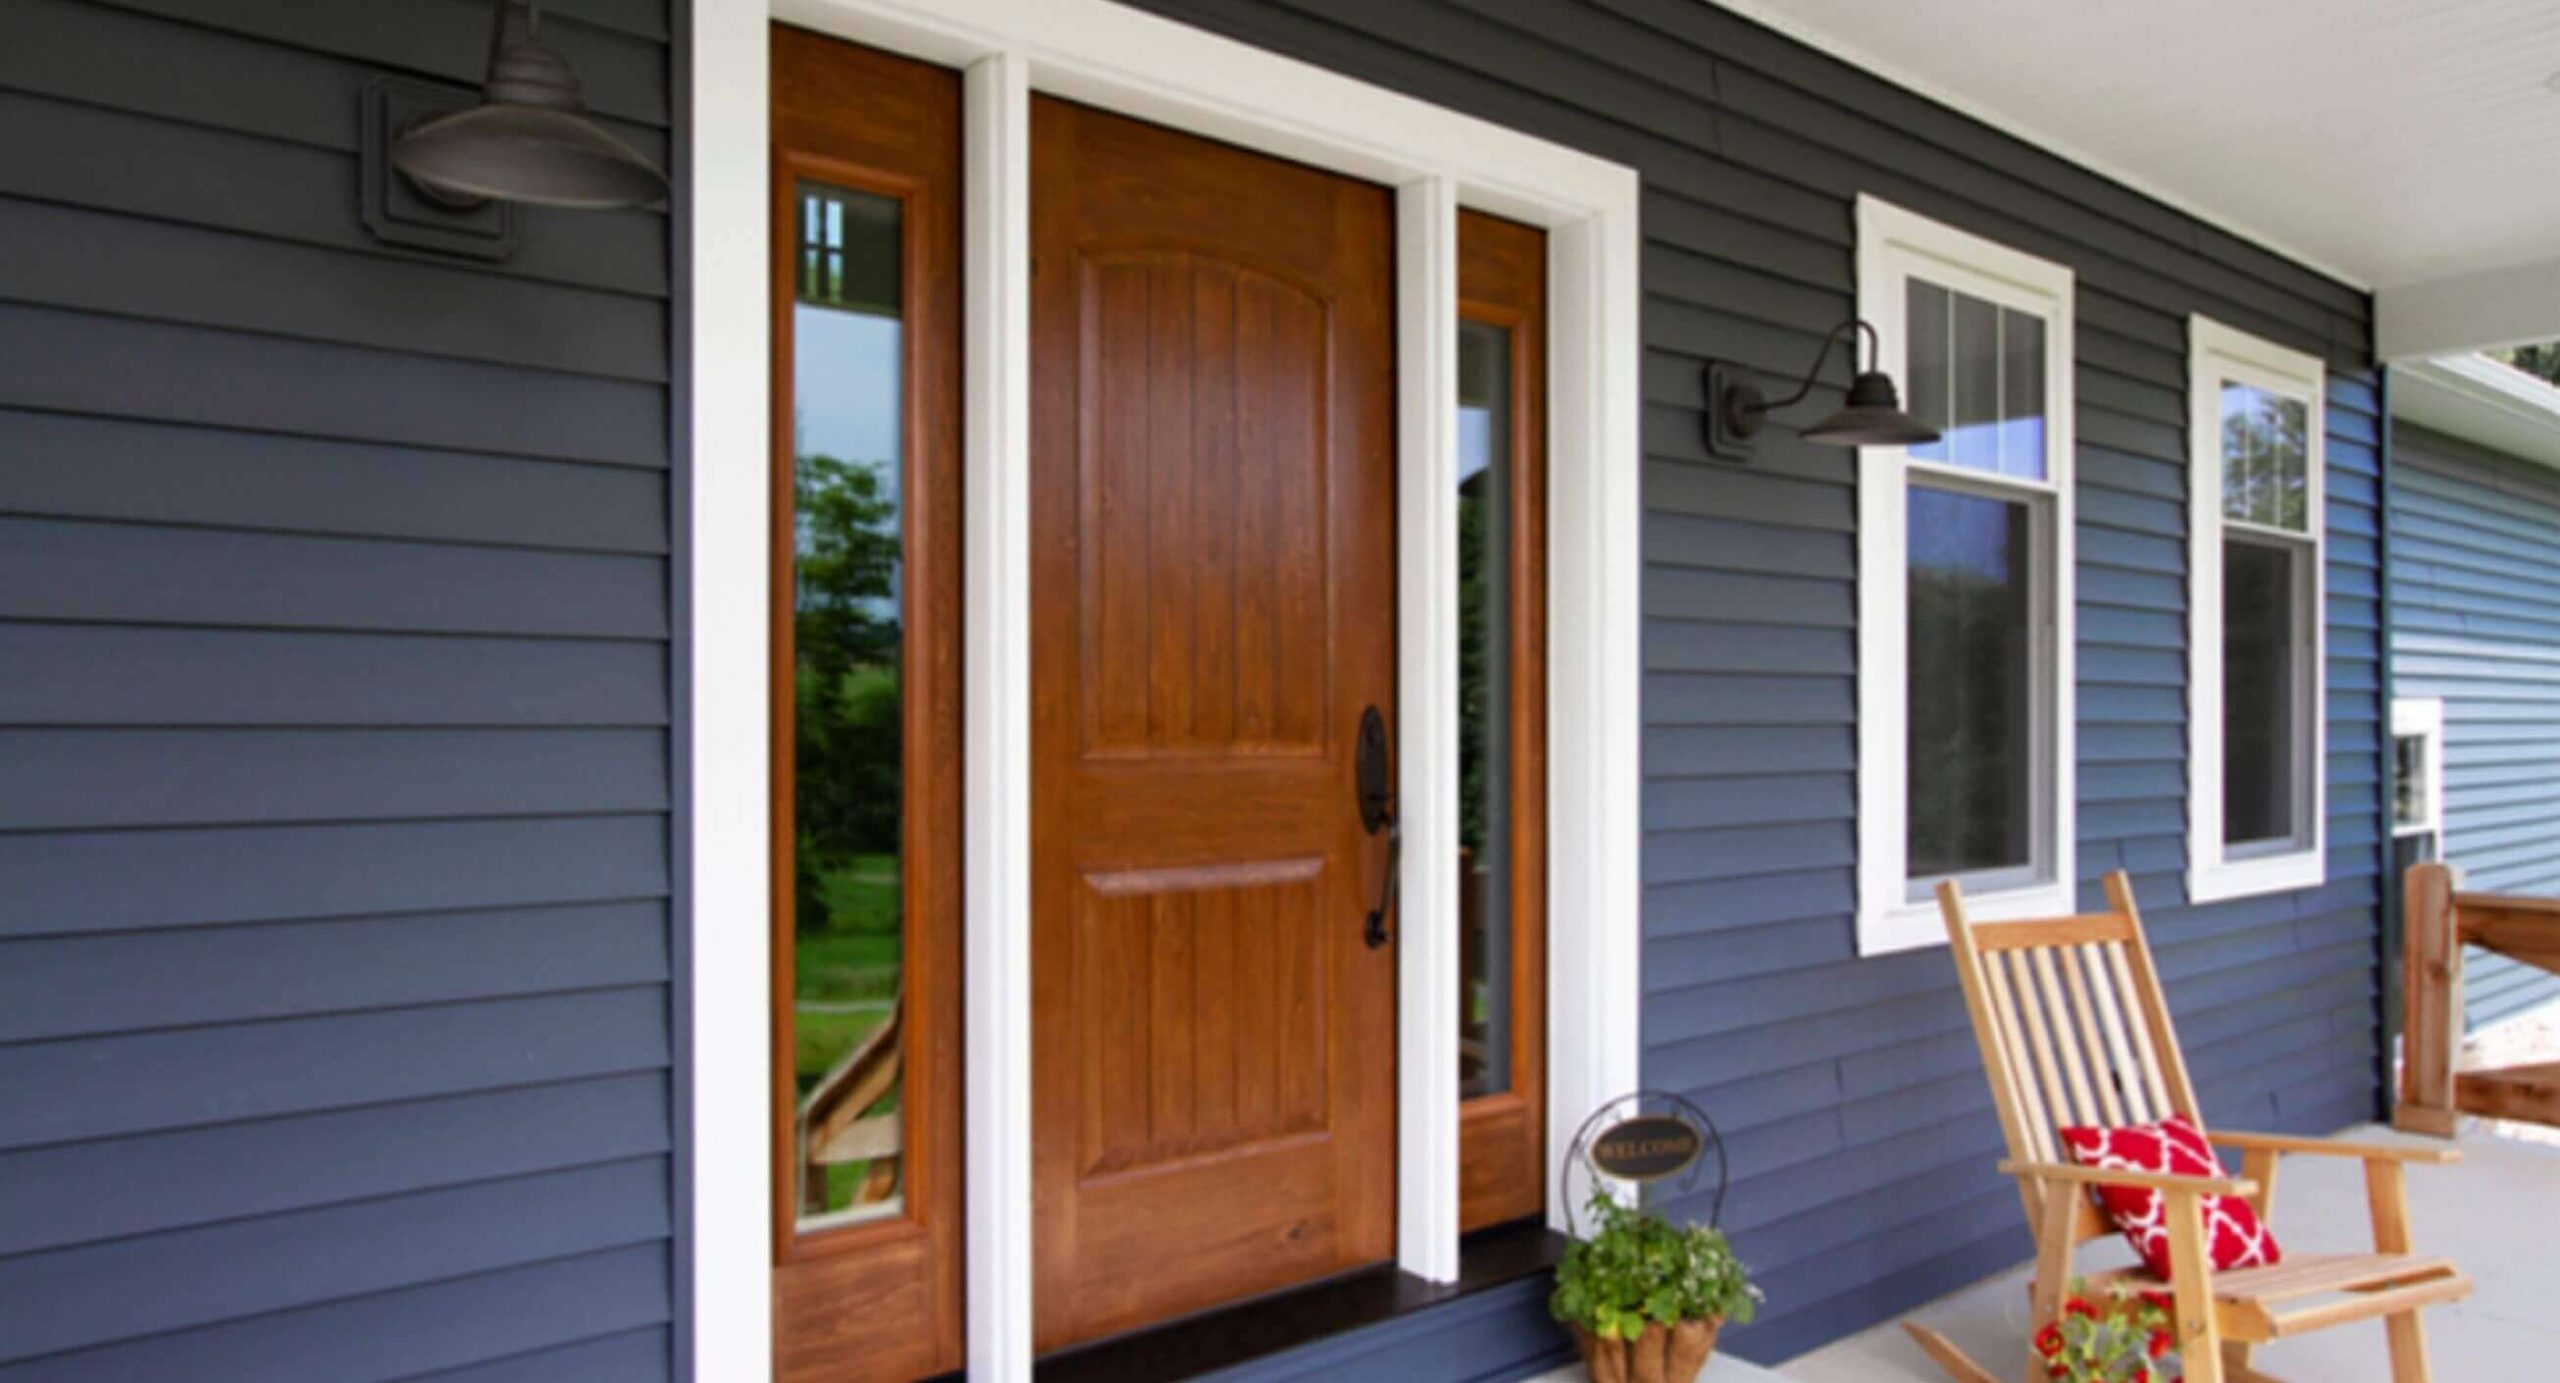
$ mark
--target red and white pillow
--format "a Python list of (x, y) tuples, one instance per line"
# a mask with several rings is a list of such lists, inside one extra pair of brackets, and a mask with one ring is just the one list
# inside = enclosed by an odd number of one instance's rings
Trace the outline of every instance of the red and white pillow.
[[(2173, 1115), (2159, 1123), (2119, 1127), (2065, 1127), (2058, 1130), (2071, 1161), (2086, 1168), (2220, 1178), (2226, 1173), (2201, 1130), (2183, 1115)], [(2202, 1206), (2204, 1235), (2212, 1266), (2217, 1271), (2276, 1264), (2281, 1256), (2276, 1240), (2249, 1203), (2233, 1196), (2204, 1196)], [(2133, 1246), (2152, 1274), (2165, 1282), (2171, 1275), (2164, 1195), (2150, 1188), (2103, 1186), (2094, 1189), (2101, 1207)]]

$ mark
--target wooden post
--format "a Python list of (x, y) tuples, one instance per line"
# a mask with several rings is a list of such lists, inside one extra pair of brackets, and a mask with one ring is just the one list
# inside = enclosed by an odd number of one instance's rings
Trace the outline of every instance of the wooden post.
[(2226, 1383), (2225, 1361), (2213, 1294), (2211, 1257), (2204, 1238), (2201, 1197), (2195, 1190), (2173, 1189), (2162, 1193), (2170, 1251), (2173, 1324), (2187, 1383)]
[(2456, 1131), (2453, 1088), (2460, 1019), (2461, 952), (2454, 911), (2455, 873), (2441, 863), (2421, 863), (2408, 870), (2406, 885), (2404, 981), (2405, 991), (2401, 1095), (2393, 1120), (2404, 1131), (2449, 1137)]
[[(2376, 1250), (2383, 1253), (2408, 1254), (2412, 1247), (2404, 1165), (2396, 1161), (2374, 1160), (2366, 1163), (2368, 1194)], [(2386, 1316), (2386, 1330), (2394, 1383), (2431, 1383), (2431, 1368), (2420, 1314), (2415, 1309)]]

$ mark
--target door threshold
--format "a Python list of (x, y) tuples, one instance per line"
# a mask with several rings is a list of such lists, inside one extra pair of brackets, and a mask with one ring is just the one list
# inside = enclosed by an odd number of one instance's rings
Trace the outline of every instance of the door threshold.
[(1566, 1239), (1536, 1220), (1478, 1230), (1461, 1241), (1460, 1278), (1452, 1283), (1432, 1283), (1386, 1264), (1257, 1297), (1130, 1333), (1069, 1347), (1037, 1360), (1034, 1373), (1038, 1383), (1146, 1383), (1187, 1378), (1278, 1355), (1340, 1335), (1426, 1312), (1465, 1297), (1550, 1271), (1561, 1258)]

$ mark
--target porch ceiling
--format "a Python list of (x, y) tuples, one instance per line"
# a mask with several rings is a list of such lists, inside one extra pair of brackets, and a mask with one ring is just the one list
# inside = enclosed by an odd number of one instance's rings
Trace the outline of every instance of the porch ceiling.
[(1910, 5), (1871, 0), (1718, 0), (1728, 7), (1957, 107), (2304, 262), (2378, 293), (2385, 356), (2429, 355), (2560, 335), (2560, 1), (2513, 0), (2154, 0), (2134, 5), (2026, 0), (1940, 0)]

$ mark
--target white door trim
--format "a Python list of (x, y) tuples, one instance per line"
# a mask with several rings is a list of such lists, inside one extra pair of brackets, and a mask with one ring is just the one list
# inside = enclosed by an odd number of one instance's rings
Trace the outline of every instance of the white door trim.
[(1457, 899), (1455, 831), (1455, 536), (1454, 477), (1455, 207), (1465, 204), (1550, 231), (1550, 801), (1549, 1184), (1583, 1112), (1638, 1084), (1640, 775), (1638, 177), (1625, 167), (1103, 0), (695, 0), (689, 117), (693, 189), (691, 360), (693, 610), (692, 992), (693, 1368), (702, 1381), (770, 1377), (764, 835), (766, 302), (767, 23), (784, 21), (967, 70), (966, 668), (968, 1347), (972, 1379), (1024, 1381), (1032, 1360), (1029, 1017), (1028, 94), (1037, 89), (1398, 189), (1401, 782), (1410, 860), (1448, 862), (1407, 869), (1400, 901), (1398, 1260), (1407, 1271), (1444, 1281), (1457, 1273)]

